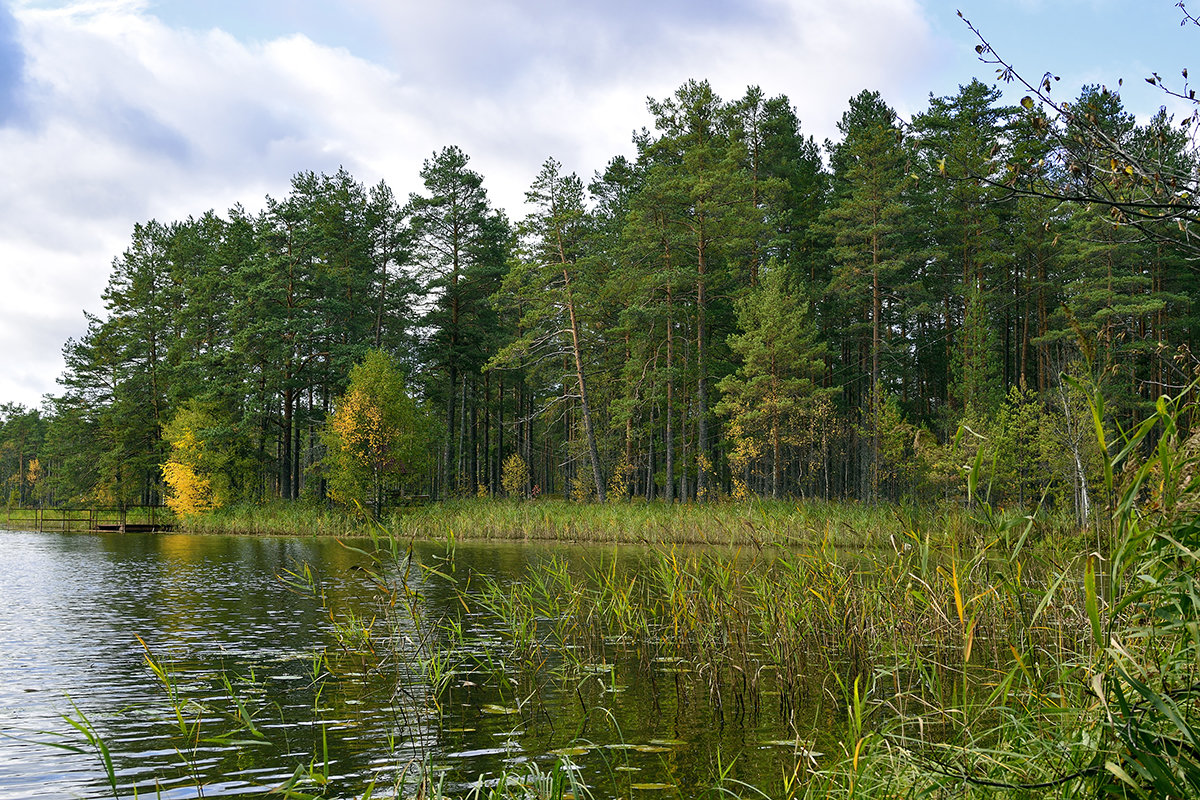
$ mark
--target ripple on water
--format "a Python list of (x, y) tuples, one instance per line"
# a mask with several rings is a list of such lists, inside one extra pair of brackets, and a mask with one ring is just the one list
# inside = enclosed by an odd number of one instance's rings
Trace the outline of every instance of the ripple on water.
[[(688, 665), (673, 658), (654, 663), (662, 680), (651, 690), (630, 679), (620, 649), (611, 647), (586, 670), (588, 681), (535, 687), (521, 685), (518, 664), (492, 659), (510, 640), (477, 610), (463, 616), (460, 598), (445, 586), (423, 586), (421, 603), (430, 621), (459, 613), (468, 634), (454, 652), (473, 668), (435, 698), (415, 664), (388, 662), (345, 650), (333, 635), (329, 612), (318, 602), (288, 589), (276, 576), (309, 562), (331, 607), (371, 620), (378, 609), (360, 557), (332, 541), (162, 535), (84, 535), (0, 532), (0, 756), (0, 798), (112, 797), (97, 757), (54, 747), (65, 743), (89, 748), (63, 718), (69, 716), (110, 744), (122, 795), (197, 798), (195, 771), (204, 782), (204, 797), (258, 794), (311, 767), (360, 790), (373, 776), (389, 784), (417, 764), (445, 771), (447, 790), (471, 788), (482, 773), (493, 786), (505, 769), (551, 768), (556, 758), (564, 758), (582, 781), (638, 778), (636, 797), (679, 794), (662, 770), (694, 751), (698, 761), (713, 753), (685, 743), (712, 733), (711, 719), (695, 717), (671, 691)], [(475, 567), (517, 582), (538, 559), (531, 545), (458, 550), (461, 574)], [(423, 637), (408, 629), (389, 640), (380, 627), (379, 652), (411, 658)], [(147, 664), (147, 651), (171, 674), (176, 705)], [(785, 734), (779, 731), (753, 737), (758, 742)], [(446, 713), (440, 720), (431, 709), (437, 702)], [(607, 743), (634, 742), (615, 752)]]

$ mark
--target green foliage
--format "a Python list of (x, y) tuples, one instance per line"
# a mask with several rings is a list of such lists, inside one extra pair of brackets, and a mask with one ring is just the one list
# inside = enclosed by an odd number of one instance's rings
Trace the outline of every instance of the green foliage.
[(220, 432), (221, 423), (216, 406), (189, 400), (175, 415), (164, 431), (163, 436), (171, 447), (170, 456), (162, 467), (167, 493), (167, 504), (178, 517), (186, 517), (226, 505), (233, 499), (231, 474), (234, 470), (235, 455), (222, 447)]
[[(1096, 776), (1097, 790), (1111, 793), (1132, 792), (1139, 796), (1188, 797), (1200, 792), (1200, 704), (1200, 636), (1196, 633), (1200, 612), (1200, 484), (1195, 480), (1200, 459), (1200, 441), (1185, 425), (1196, 412), (1194, 383), (1178, 396), (1159, 399), (1154, 414), (1112, 441), (1112, 457), (1105, 470), (1105, 487), (1115, 500), (1112, 551), (1108, 576), (1111, 588), (1097, 660), (1090, 666), (1090, 681), (1103, 705), (1100, 729), (1116, 750), (1106, 755), (1103, 771)], [(1099, 433), (1103, 428), (1103, 395), (1084, 385)]]
[[(996, 505), (1029, 508), (1040, 500), (1088, 525), (1110, 498), (1101, 484), (1103, 455), (1091, 441), (1084, 397), (1059, 375), (1090, 375), (1106, 396), (1106, 426), (1129, 429), (1163, 396), (1194, 377), (1199, 290), (1187, 258), (1186, 219), (1165, 227), (1153, 199), (1166, 175), (1192, 174), (1195, 149), (1165, 112), (1141, 125), (1123, 110), (1119, 96), (1090, 86), (1055, 119), (1036, 107), (1008, 107), (994, 88), (975, 80), (930, 103), (905, 126), (876, 91), (853, 97), (828, 148), (829, 170), (787, 98), (752, 88), (730, 102), (696, 79), (648, 105), (654, 126), (635, 135), (636, 158), (614, 157), (588, 186), (550, 158), (530, 187), (530, 213), (515, 227), (489, 203), (483, 179), (457, 147), (444, 147), (422, 163), (423, 190), (399, 204), (386, 184), (365, 187), (347, 173), (298, 173), (284, 196), (266, 199), (258, 215), (241, 209), (135, 226), (128, 247), (114, 260), (101, 311), (87, 316), (86, 333), (66, 344), (63, 391), (38, 411), (0, 410), (0, 490), (20, 504), (156, 504), (162, 501), (172, 419), (201, 407), (216, 416), (202, 428), (205, 458), (228, 458), (211, 473), (216, 492), (234, 501), (321, 500), (329, 490), (321, 432), (367, 349), (385, 351), (410, 379), (411, 397), (440, 418), (437, 465), (426, 491), (439, 498), (501, 492), (504, 461), (515, 453), (528, 465), (531, 493), (676, 500), (771, 495), (966, 502), (962, 465), (980, 460)], [(1087, 193), (1105, 185), (1116, 207), (1055, 204), (1056, 193)], [(951, 442), (963, 424), (975, 432), (957, 452)], [(1128, 173), (1134, 162), (1159, 164), (1166, 172)]]
[(861, 462), (862, 494), (874, 500), (880, 487), (879, 460), (880, 411), (886, 383), (881, 364), (887, 333), (894, 323), (893, 304), (883, 302), (907, 277), (903, 244), (911, 221), (908, 206), (901, 200), (910, 179), (905, 169), (908, 157), (894, 111), (874, 92), (865, 91), (854, 97), (838, 126), (845, 138), (831, 149), (830, 158), (834, 168), (834, 199), (821, 216), (821, 224), (833, 237), (833, 276), (827, 292), (835, 299), (842, 334), (857, 341), (848, 368), (854, 372), (846, 399), (859, 407), (869, 443), (866, 458)]
[(43, 449), (46, 432), (46, 424), (39, 412), (15, 404), (7, 403), (0, 406), (0, 490), (5, 492), (9, 509), (31, 504), (47, 497), (47, 484), (38, 455)]
[(495, 311), (488, 301), (498, 288), (506, 265), (511, 237), (508, 223), (502, 213), (491, 210), (481, 175), (468, 168), (469, 156), (454, 146), (444, 148), (425, 161), (420, 173), (427, 193), (412, 195), (405, 209), (410, 221), (414, 260), (425, 294), (432, 300), (421, 322), (429, 330), (423, 361), (426, 369), (420, 374), (427, 384), (426, 395), (444, 403), (444, 443), (439, 466), (439, 489), (444, 493), (463, 493), (474, 490), (477, 482), (467, 475), (467, 445), (463, 440), (468, 386), (505, 338)]
[(740, 333), (730, 335), (728, 345), (742, 365), (717, 385), (723, 396), (715, 411), (730, 418), (730, 436), (735, 454), (730, 461), (735, 470), (748, 470), (757, 455), (769, 455), (771, 496), (778, 499), (782, 490), (782, 475), (790, 467), (791, 453), (795, 448), (811, 448), (815, 443), (812, 414), (831, 393), (816, 386), (813, 380), (825, 370), (823, 346), (817, 340), (817, 328), (806, 301), (787, 289), (785, 271), (777, 261), (771, 261), (760, 275), (760, 284), (735, 304)]
[(433, 454), (431, 447), (436, 429), (428, 413), (406, 394), (403, 379), (394, 361), (381, 351), (370, 350), (362, 361), (351, 369), (348, 390), (339, 398), (322, 436), (327, 451), (326, 462), (330, 495), (342, 505), (372, 509), (377, 518), (386, 503), (403, 497), (427, 485)]
[(489, 364), (489, 368), (522, 365), (528, 361), (557, 363), (560, 359), (566, 367), (560, 381), (576, 388), (586, 443), (586, 460), (590, 468), (590, 482), (580, 476), (581, 486), (604, 502), (606, 488), (599, 457), (592, 405), (594, 397), (589, 393), (585, 365), (592, 351), (593, 326), (584, 318), (582, 298), (595, 289), (595, 277), (580, 260), (586, 252), (589, 229), (584, 203), (582, 183), (576, 175), (561, 175), (559, 163), (550, 158), (545, 164), (525, 197), (533, 210), (519, 229), (523, 242), (521, 259), (514, 260), (494, 301), (517, 313), (519, 336), (499, 351)]

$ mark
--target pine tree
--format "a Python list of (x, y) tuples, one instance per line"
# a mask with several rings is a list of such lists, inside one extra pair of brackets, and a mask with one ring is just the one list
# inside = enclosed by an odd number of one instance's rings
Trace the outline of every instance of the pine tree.
[(873, 499), (878, 489), (879, 419), (880, 400), (884, 392), (881, 359), (885, 338), (890, 335), (884, 298), (897, 285), (905, 280), (905, 252), (902, 246), (907, 224), (907, 209), (901, 198), (909, 180), (907, 169), (908, 157), (894, 111), (884, 103), (878, 93), (864, 91), (852, 100), (838, 127), (844, 139), (830, 150), (834, 172), (834, 199), (820, 219), (833, 237), (834, 270), (828, 291), (851, 324), (841, 326), (844, 333), (858, 344), (858, 353), (846, 352), (848, 368), (864, 371), (867, 385), (856, 393), (864, 417), (869, 418), (870, 441), (862, 475), (866, 483), (864, 495)]
[(718, 387), (723, 395), (715, 410), (730, 419), (730, 428), (735, 439), (744, 438), (756, 443), (747, 452), (770, 451), (770, 494), (777, 499), (781, 496), (786, 468), (785, 446), (803, 444), (804, 417), (814, 408), (819, 395), (829, 395), (828, 390), (820, 390), (813, 380), (825, 370), (824, 348), (818, 341), (818, 332), (808, 302), (787, 289), (785, 269), (773, 260), (762, 271), (759, 286), (737, 302), (737, 315), (740, 332), (729, 336), (729, 347), (742, 362), (737, 370), (723, 379)]
[(747, 285), (755, 240), (760, 240), (760, 219), (754, 204), (754, 182), (745, 169), (745, 149), (731, 137), (725, 121), (730, 113), (707, 82), (688, 81), (669, 99), (648, 102), (660, 137), (642, 142), (642, 156), (648, 163), (646, 190), (662, 200), (648, 218), (659, 222), (682, 246), (674, 261), (694, 296), (696, 460), (696, 495), (702, 500), (716, 489), (713, 483), (713, 443), (710, 425), (710, 388), (714, 373), (721, 375), (725, 338), (732, 329), (732, 286)]
[(583, 297), (591, 288), (586, 281), (590, 276), (579, 263), (587, 251), (588, 228), (582, 182), (575, 174), (562, 175), (560, 163), (548, 158), (525, 197), (533, 209), (519, 228), (523, 244), (522, 257), (514, 263), (503, 284), (501, 298), (520, 309), (522, 334), (498, 353), (491, 363), (496, 367), (520, 363), (529, 357), (537, 361), (557, 361), (556, 355), (566, 356), (570, 363), (570, 377), (562, 380), (575, 384), (583, 423), (589, 464), (597, 499), (604, 502), (606, 486), (599, 458), (593, 412), (585, 369), (587, 329), (582, 318)]
[(421, 173), (427, 195), (412, 195), (406, 208), (412, 228), (414, 255), (426, 293), (434, 302), (422, 322), (433, 332), (428, 342), (427, 359), (430, 369), (445, 376), (439, 388), (445, 407), (445, 439), (439, 472), (439, 488), (444, 494), (468, 489), (466, 469), (467, 376), (477, 374), (497, 347), (495, 313), (487, 300), (497, 289), (507, 260), (509, 232), (506, 220), (491, 209), (479, 174), (467, 168), (469, 159), (458, 147), (446, 147), (424, 163)]
[[(990, 414), (1004, 393), (1002, 363), (997, 330), (1009, 331), (993, 314), (992, 307), (1006, 304), (1013, 286), (1011, 235), (1006, 223), (1012, 206), (1001, 201), (1003, 192), (992, 185), (1003, 169), (1004, 128), (1017, 109), (998, 105), (1000, 90), (973, 79), (953, 97), (930, 98), (930, 108), (913, 119), (912, 130), (924, 171), (921, 217), (925, 225), (928, 253), (915, 288), (926, 310), (941, 309), (940, 329), (930, 333), (944, 340), (943, 355), (927, 368), (944, 370), (932, 383), (948, 389), (942, 400), (953, 402), (958, 409)], [(938, 355), (940, 349), (930, 347), (927, 352), (929, 361)]]

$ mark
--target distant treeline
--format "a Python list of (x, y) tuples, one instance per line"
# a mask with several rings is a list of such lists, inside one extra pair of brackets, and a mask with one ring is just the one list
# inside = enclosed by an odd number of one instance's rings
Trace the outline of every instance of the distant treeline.
[[(328, 425), (367, 351), (382, 351), (407, 388), (405, 419), (420, 423), (422, 456), (391, 457), (377, 441), (373, 502), (398, 495), (535, 494), (686, 501), (757, 495), (876, 499), (959, 499), (965, 491), (964, 466), (979, 452), (996, 503), (1050, 502), (1084, 517), (1095, 496), (1099, 461), (1087, 408), (1066, 374), (1101, 383), (1111, 424), (1126, 425), (1193, 374), (1198, 282), (1170, 227), (1128, 226), (1101, 205), (1061, 204), (1052, 188), (1091, 180), (1110, 163), (1037, 109), (1001, 105), (999, 92), (975, 80), (904, 124), (876, 92), (853, 97), (838, 126), (841, 139), (822, 146), (804, 134), (790, 101), (751, 89), (738, 101), (722, 101), (705, 82), (688, 82), (669, 98), (648, 103), (655, 129), (635, 135), (637, 158), (615, 157), (586, 183), (549, 159), (528, 192), (531, 214), (517, 223), (495, 208), (463, 151), (449, 146), (423, 162), (424, 191), (401, 201), (382, 183), (369, 189), (345, 172), (295, 175), (289, 193), (253, 216), (241, 207), (175, 222), (137, 224), (127, 250), (114, 260), (102, 314), (87, 317), (87, 334), (66, 343), (62, 393), (37, 410), (0, 406), (0, 474), (10, 504), (158, 503), (172, 452), (189, 453), (219, 503), (328, 497), (330, 476)], [(1087, 86), (1075, 102), (1120, 145), (1186, 172), (1195, 168), (1187, 136), (1163, 114), (1140, 126), (1112, 92)]]

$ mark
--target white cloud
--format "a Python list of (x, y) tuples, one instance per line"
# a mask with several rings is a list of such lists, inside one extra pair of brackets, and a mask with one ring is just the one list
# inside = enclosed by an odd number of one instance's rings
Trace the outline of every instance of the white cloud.
[(95, 3), (50, 10), (27, 8), (17, 14), (24, 56), (26, 111), (23, 120), (0, 130), (0, 257), (0, 398), (33, 405), (44, 392), (55, 391), (63, 341), (84, 332), (83, 308), (98, 312), (112, 259), (124, 248), (134, 223), (151, 218), (170, 220), (242, 202), (253, 209), (267, 192), (285, 194), (290, 176), (302, 169), (332, 170), (342, 163), (357, 172), (359, 152), (370, 158), (367, 141), (386, 142), (391, 131), (413, 127), (402, 113), (394, 78), (388, 71), (299, 36), (249, 46), (220, 31), (198, 32), (172, 30), (145, 14), (141, 3)]
[(234, 19), (226, 29), (175, 29), (158, 20), (146, 2), (116, 0), (43, 6), (27, 3), (14, 10), (23, 54), (24, 113), (0, 134), (0, 341), (0, 399), (34, 403), (42, 392), (54, 391), (64, 338), (84, 332), (82, 308), (97, 310), (110, 265), (138, 221), (175, 219), (240, 202), (255, 209), (265, 193), (284, 194), (294, 172), (345, 167), (366, 183), (386, 179), (400, 198), (419, 187), (420, 162), (448, 143), (463, 147), (497, 203), (519, 217), (524, 190), (546, 157), (553, 155), (586, 178), (617, 153), (631, 153), (630, 133), (649, 122), (644, 98), (667, 96), (687, 78), (709, 78), (720, 94), (732, 99), (752, 83), (792, 98), (807, 133), (830, 137), (850, 95), (873, 87), (898, 106), (912, 86), (927, 87), (933, 40), (916, 0), (847, 0), (839, 3), (769, 0), (743, 4), (673, 0), (647, 5), (631, 0), (585, 3), (446, 0), (430, 3), (359, 0), (357, 10), (380, 28), (394, 49), (387, 63), (371, 63), (348, 50), (321, 45), (319, 30), (249, 41), (238, 37)]

